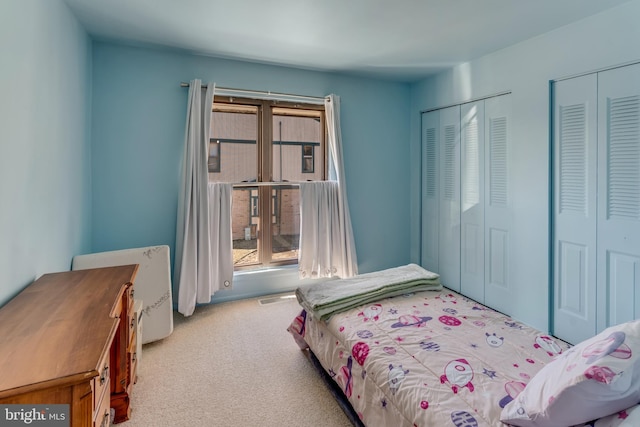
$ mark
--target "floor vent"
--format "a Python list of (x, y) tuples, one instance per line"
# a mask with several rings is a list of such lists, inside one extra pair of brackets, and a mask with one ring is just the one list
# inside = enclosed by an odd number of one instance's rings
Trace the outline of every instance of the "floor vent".
[(284, 295), (280, 295), (262, 298), (258, 300), (259, 304), (262, 305), (266, 305), (287, 301), (295, 298), (295, 294), (282, 294)]

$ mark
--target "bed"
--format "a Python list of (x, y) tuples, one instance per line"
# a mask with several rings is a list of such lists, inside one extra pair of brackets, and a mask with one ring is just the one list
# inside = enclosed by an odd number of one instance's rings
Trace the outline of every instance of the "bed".
[[(471, 300), (440, 285), (433, 286), (434, 273), (425, 271), (431, 279), (431, 290), (404, 288), (405, 292), (391, 296), (381, 295), (326, 314), (309, 303), (299, 288), (296, 293), (303, 308), (288, 328), (298, 345), (316, 359), (326, 374), (336, 385), (356, 417), (355, 423), (369, 426), (440, 426), (469, 427), (514, 425), (523, 426), (584, 426), (607, 427), (640, 425), (640, 412), (635, 405), (640, 401), (640, 361), (631, 349), (640, 348), (640, 321), (624, 324), (615, 331), (607, 330), (587, 342), (574, 347)], [(397, 271), (409, 267), (414, 271), (424, 270), (414, 264), (389, 270)], [(339, 287), (342, 281), (330, 281), (328, 286)], [(368, 273), (364, 279), (377, 277), (377, 273)]]

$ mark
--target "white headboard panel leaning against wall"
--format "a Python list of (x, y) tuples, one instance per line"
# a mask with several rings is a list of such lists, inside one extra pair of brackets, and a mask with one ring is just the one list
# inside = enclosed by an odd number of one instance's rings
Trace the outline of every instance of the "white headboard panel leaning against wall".
[(131, 264), (139, 264), (135, 285), (135, 300), (142, 300), (142, 343), (144, 344), (162, 339), (170, 335), (173, 330), (173, 319), (169, 248), (167, 245), (128, 249), (74, 256), (71, 269), (76, 270)]

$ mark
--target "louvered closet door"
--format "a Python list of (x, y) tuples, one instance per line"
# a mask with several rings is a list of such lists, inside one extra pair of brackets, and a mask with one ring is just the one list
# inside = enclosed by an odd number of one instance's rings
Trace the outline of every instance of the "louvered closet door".
[(485, 297), (485, 304), (504, 313), (510, 314), (512, 310), (510, 304), (513, 293), (510, 279), (509, 258), (511, 251), (511, 222), (509, 165), (511, 165), (510, 156), (511, 129), (510, 122), (511, 106), (510, 95), (505, 95), (485, 100), (485, 143), (484, 174), (485, 178), (484, 217), (484, 247), (485, 265), (484, 269)]
[(554, 290), (553, 322), (555, 335), (572, 343), (576, 343), (594, 335), (596, 328), (596, 217), (597, 173), (597, 110), (596, 75), (588, 75), (555, 83), (553, 156), (554, 160), (553, 192)]
[(460, 291), (460, 107), (456, 106), (440, 110), (439, 155), (439, 163), (440, 169), (439, 180), (439, 273), (441, 277), (441, 282), (446, 286), (456, 291)]
[(421, 238), (422, 252), (422, 266), (430, 271), (439, 272), (439, 175), (438, 149), (439, 133), (439, 110), (422, 114), (422, 234)]
[(461, 293), (483, 304), (485, 300), (485, 282), (484, 274), (485, 268), (484, 237), (484, 145), (484, 124), (484, 101), (479, 101), (462, 105), (460, 113), (461, 117), (460, 143), (461, 153), (461, 235), (460, 244), (461, 268), (460, 273)]
[(598, 84), (599, 121), (598, 128), (598, 168), (599, 174), (598, 195), (597, 250), (598, 272), (598, 306), (597, 327), (599, 331), (609, 326), (640, 317), (640, 65), (634, 65), (598, 73)]

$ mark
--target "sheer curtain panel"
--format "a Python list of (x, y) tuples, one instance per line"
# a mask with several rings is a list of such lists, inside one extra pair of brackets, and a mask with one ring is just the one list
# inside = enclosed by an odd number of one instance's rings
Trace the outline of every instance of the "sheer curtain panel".
[(211, 265), (212, 271), (210, 287), (202, 286), (202, 295), (198, 298), (198, 302), (209, 302), (211, 297), (215, 291), (231, 287), (234, 272), (233, 257), (232, 222), (232, 206), (233, 188), (231, 183), (224, 183), (217, 182), (208, 184), (209, 219), (211, 242), (210, 248), (211, 252)]
[(346, 191), (340, 123), (340, 98), (332, 93), (325, 100), (325, 106), (328, 135), (328, 145), (330, 157), (330, 181), (320, 182), (304, 182), (300, 184), (300, 200), (301, 222), (299, 258), (300, 278), (340, 277), (344, 279), (358, 274), (356, 253)]
[[(214, 254), (219, 257), (219, 253), (212, 251), (212, 241), (217, 245), (219, 231), (211, 225), (210, 204), (225, 203), (226, 198), (210, 200), (209, 193), (207, 159), (212, 105), (215, 87), (214, 83), (209, 83), (204, 98), (200, 79), (190, 81), (184, 148), (184, 156), (182, 170), (182, 181), (178, 203), (174, 278), (178, 291), (178, 311), (187, 317), (193, 314), (196, 303), (208, 303), (216, 290), (220, 289), (220, 281), (213, 279), (221, 274), (216, 270), (215, 276), (213, 269), (218, 267), (218, 258), (214, 259)], [(230, 224), (230, 206), (220, 210), (229, 212), (228, 224)], [(231, 285), (231, 275), (227, 284)], [(232, 260), (232, 254), (227, 255)]]

